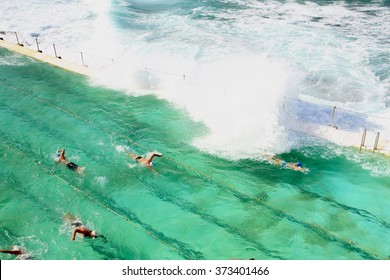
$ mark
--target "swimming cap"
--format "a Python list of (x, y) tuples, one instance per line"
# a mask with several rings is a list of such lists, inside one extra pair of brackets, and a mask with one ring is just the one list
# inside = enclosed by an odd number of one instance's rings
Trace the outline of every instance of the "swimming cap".
[(296, 165), (298, 167), (302, 167), (301, 163), (299, 162), (297, 162)]
[(96, 230), (93, 230), (91, 233), (92, 236), (93, 234), (93, 237), (96, 237), (98, 234)]

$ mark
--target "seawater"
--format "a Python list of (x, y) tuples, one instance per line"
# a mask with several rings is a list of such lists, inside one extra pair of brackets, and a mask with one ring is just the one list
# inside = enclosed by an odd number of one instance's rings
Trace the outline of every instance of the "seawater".
[[(322, 123), (321, 115), (302, 105), (295, 116), (283, 110), (284, 96), (298, 97), (324, 105), (336, 105), (356, 111), (388, 117), (388, 13), (387, 1), (311, 2), (288, 1), (103, 1), (98, 5), (89, 1), (27, 4), (17, 1), (3, 5), (5, 16), (0, 23), (5, 32), (15, 27), (23, 30), (21, 39), (33, 46), (34, 38), (41, 40), (44, 51), (49, 51), (49, 42), (62, 43), (58, 49), (63, 58), (77, 59), (76, 47), (89, 47), (84, 56), (90, 67), (100, 68), (101, 76), (93, 79), (82, 77), (0, 49), (0, 148), (1, 152), (0, 247), (6, 248), (16, 244), (24, 248), (29, 257), (36, 259), (270, 259), (389, 259), (390, 245), (385, 242), (390, 231), (390, 218), (388, 213), (390, 165), (388, 158), (339, 146), (290, 130), (287, 119), (306, 117)], [(108, 240), (80, 238), (70, 242), (72, 229), (63, 218), (69, 211), (90, 228), (96, 229)], [(155, 172), (137, 165), (126, 155), (125, 151), (143, 154), (153, 151), (163, 152), (163, 157), (155, 159)], [(266, 156), (274, 153), (287, 161), (300, 161), (311, 170), (306, 174), (281, 168), (269, 163)], [(87, 169), (80, 175), (54, 163), (53, 153), (65, 147), (68, 159)], [(39, 10), (47, 14), (53, 23), (39, 22), (31, 12)], [(22, 15), (28, 20), (15, 24), (13, 17)], [(50, 18), (48, 9), (55, 10), (62, 16)], [(389, 126), (385, 122), (383, 134), (389, 133)], [(0, 259), (15, 259), (3, 254)]]

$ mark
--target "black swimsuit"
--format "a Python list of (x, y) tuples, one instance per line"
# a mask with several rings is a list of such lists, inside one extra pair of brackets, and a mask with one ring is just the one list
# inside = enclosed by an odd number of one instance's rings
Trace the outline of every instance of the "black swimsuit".
[(76, 171), (78, 167), (78, 165), (72, 162), (69, 162), (67, 165), (68, 168), (74, 171)]

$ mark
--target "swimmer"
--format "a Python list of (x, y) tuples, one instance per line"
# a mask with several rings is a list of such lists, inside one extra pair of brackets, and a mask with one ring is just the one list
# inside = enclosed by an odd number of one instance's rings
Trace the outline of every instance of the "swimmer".
[(79, 233), (84, 235), (84, 237), (87, 237), (96, 238), (98, 235), (96, 231), (97, 230), (92, 230), (92, 231), (84, 227), (77, 227), (75, 228), (74, 228), (71, 239), (72, 241), (75, 240), (76, 234)]
[(81, 234), (85, 237), (97, 238), (97, 237), (101, 238), (104, 242), (108, 242), (105, 236), (98, 234), (96, 230), (92, 230), (92, 231), (85, 227), (81, 221), (76, 217), (72, 214), (68, 212), (64, 215), (64, 219), (70, 226), (74, 226), (74, 228), (72, 234), (71, 240), (75, 240), (77, 232)]
[(61, 149), (59, 150), (58, 150), (56, 155), (54, 159), (55, 162), (60, 163), (67, 166), (70, 170), (80, 173), (80, 172), (84, 171), (85, 167), (81, 167), (74, 163), (69, 161), (65, 158), (65, 149)]
[(149, 168), (154, 171), (152, 167), (156, 164), (152, 161), (155, 156), (162, 157), (162, 154), (160, 153), (153, 152), (149, 157), (145, 158), (141, 156), (135, 155), (137, 154), (128, 153), (129, 156), (137, 162), (144, 166)]
[(306, 172), (310, 170), (306, 168), (303, 168), (301, 162), (289, 163), (281, 159), (277, 158), (274, 156), (269, 158), (270, 162), (286, 168), (291, 169), (302, 172)]
[(106, 243), (108, 242), (105, 236), (103, 235), (98, 234), (96, 230), (92, 230), (92, 231), (87, 228), (83, 226), (78, 226), (74, 228), (72, 235), (71, 240), (74, 241), (77, 233), (79, 233), (83, 235), (85, 237), (90, 237), (94, 239), (99, 237), (100, 238)]
[(22, 255), (23, 253), (20, 247), (15, 245), (14, 245), (12, 249), (10, 250), (0, 250), (0, 253), (6, 253), (16, 255)]

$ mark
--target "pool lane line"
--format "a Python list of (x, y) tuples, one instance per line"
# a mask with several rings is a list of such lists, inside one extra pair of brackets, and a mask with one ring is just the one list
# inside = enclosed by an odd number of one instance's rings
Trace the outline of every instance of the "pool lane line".
[[(307, 222), (290, 214), (288, 214), (286, 210), (282, 210), (275, 208), (268, 203), (258, 198), (252, 197), (239, 190), (232, 185), (223, 181), (217, 181), (207, 174), (198, 171), (188, 166), (178, 162), (172, 158), (165, 156), (164, 158), (193, 172), (200, 174), (204, 177), (225, 187), (234, 193), (238, 194), (240, 196), (255, 202), (267, 208), (275, 213), (280, 216), (286, 217), (290, 221), (297, 223), (315, 232), (319, 232), (326, 233), (327, 236), (333, 237), (334, 240), (339, 240), (342, 247), (350, 247), (355, 248), (359, 251), (361, 251), (362, 256), (367, 255), (366, 251), (367, 252), (371, 251), (361, 246), (357, 246), (357, 243), (349, 239), (344, 238), (324, 228), (319, 225), (313, 223)], [(13, 86), (0, 82), (1, 85), (7, 86), (23, 94), (28, 95), (39, 101), (59, 110), (65, 113), (77, 118), (87, 123), (95, 126), (101, 130), (107, 132), (113, 136), (122, 137), (128, 140), (129, 142), (148, 150), (153, 151), (149, 147), (142, 145), (126, 136), (120, 134), (103, 128), (96, 124), (68, 110), (62, 108), (38, 97), (32, 94), (28, 93)], [(369, 255), (376, 255), (380, 259), (377, 253), (369, 253)]]

